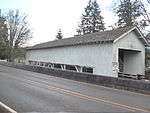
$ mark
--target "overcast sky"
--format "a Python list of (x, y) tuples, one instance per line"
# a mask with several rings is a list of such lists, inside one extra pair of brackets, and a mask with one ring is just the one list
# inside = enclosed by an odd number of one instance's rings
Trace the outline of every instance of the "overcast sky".
[[(89, 0), (38, 0), (35, 4), (35, 0), (31, 0), (29, 4), (30, 13), (31, 15), (31, 23), (34, 28), (34, 37), (32, 41), (31, 39), (31, 43), (35, 44), (36, 43), (43, 42), (51, 40), (54, 40), (59, 28), (61, 28), (64, 38), (69, 37), (70, 37), (76, 34), (76, 30), (78, 25), (80, 21), (81, 16), (84, 11), (84, 8), (87, 4)], [(105, 20), (107, 23), (112, 23), (114, 20), (113, 14), (108, 10), (110, 10), (111, 0), (98, 0), (98, 3), (103, 5), (103, 9), (106, 11), (101, 14), (105, 17), (106, 17)]]
[[(53, 40), (56, 38), (56, 33), (58, 32), (59, 28), (61, 28), (63, 35), (64, 38), (70, 37), (75, 35), (77, 27), (81, 19), (81, 16), (84, 11), (84, 9), (86, 6), (89, 0), (0, 0), (0, 8), (3, 9), (20, 9), (20, 10), (28, 15), (28, 20), (30, 24), (31, 28), (33, 32), (33, 37), (29, 42), (28, 41), (29, 45), (33, 45), (39, 43), (48, 41)], [(104, 20), (106, 27), (116, 22), (117, 21), (117, 17), (113, 14), (112, 8), (113, 10), (112, 3), (113, 5), (113, 0), (97, 0), (98, 4), (99, 3), (102, 13), (101, 13), (104, 18)]]

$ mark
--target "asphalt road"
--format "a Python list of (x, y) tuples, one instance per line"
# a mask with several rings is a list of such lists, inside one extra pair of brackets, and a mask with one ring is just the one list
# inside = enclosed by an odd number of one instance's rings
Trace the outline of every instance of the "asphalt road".
[(75, 81), (57, 77), (50, 76), (43, 74), (17, 69), (9, 67), (1, 66), (0, 64), (0, 101), (2, 102), (11, 108), (18, 112), (150, 112), (150, 95), (147, 95), (135, 93), (132, 92), (119, 90), (111, 88), (108, 88), (101, 86), (85, 83)]

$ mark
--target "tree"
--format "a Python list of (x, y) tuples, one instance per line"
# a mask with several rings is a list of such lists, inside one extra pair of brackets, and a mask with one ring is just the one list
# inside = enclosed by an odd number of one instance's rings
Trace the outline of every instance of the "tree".
[(99, 14), (101, 13), (98, 3), (96, 1), (96, 0), (91, 4), (93, 5), (92, 10), (92, 26), (93, 24), (92, 29), (93, 32), (104, 31), (105, 30), (104, 23), (103, 19), (105, 19)]
[(139, 6), (137, 1), (131, 2), (131, 0), (123, 0), (119, 1), (122, 3), (118, 6), (117, 12), (116, 12), (119, 18), (118, 22), (118, 26), (124, 27), (125, 26), (132, 26), (137, 24), (136, 20), (141, 14), (139, 10)]
[(26, 19), (27, 17), (28, 16), (21, 15), (19, 12), (19, 10), (9, 10), (9, 11), (6, 15), (2, 16), (6, 19), (6, 21), (8, 28), (8, 39), (9, 45), (8, 43), (9, 49), (9, 54), (10, 52), (8, 60), (11, 61), (13, 61), (15, 55), (13, 54), (15, 54), (15, 50), (20, 47), (24, 44), (27, 43), (25, 42), (31, 38), (31, 32), (29, 28), (29, 25)]
[(146, 38), (149, 44), (150, 42), (150, 30), (148, 34), (147, 32)]
[(88, 4), (85, 9), (85, 14), (82, 14), (81, 23), (79, 26), (79, 29), (77, 29), (77, 32), (83, 34), (93, 33), (96, 32), (103, 31), (105, 30), (104, 23), (103, 19), (105, 19), (101, 16), (100, 12), (101, 13), (100, 7), (99, 6), (96, 0), (92, 1), (90, 0), (88, 3)]
[[(3, 20), (3, 23), (6, 23), (2, 25), (5, 25), (5, 31), (4, 28), (2, 33), (0, 28), (0, 39), (1, 39), (0, 41), (3, 46), (1, 44), (2, 49), (3, 49), (3, 52), (1, 53), (6, 53), (7, 55), (6, 54), (8, 61), (13, 61), (15, 57), (16, 50), (18, 50), (18, 48), (22, 47), (26, 42), (28, 40), (31, 38), (31, 32), (29, 28), (29, 25), (26, 19), (26, 16), (21, 14), (20, 12), (19, 14), (19, 10), (10, 10), (4, 14), (0, 18), (4, 19)], [(4, 49), (4, 46), (6, 48)], [(5, 50), (6, 50), (5, 52), (4, 50)], [(2, 21), (1, 22), (2, 24)]]
[[(141, 21), (140, 22), (140, 27), (143, 29), (148, 26), (150, 25), (150, 11), (149, 13), (145, 6), (147, 5), (145, 4), (140, 0), (139, 1), (139, 3), (141, 14), (143, 17)], [(147, 0), (147, 2), (148, 2), (148, 1)]]
[(129, 26), (137, 26), (142, 29), (147, 26), (149, 25), (150, 21), (149, 16), (145, 7), (143, 3), (139, 0), (120, 0), (120, 4), (117, 8), (117, 11), (116, 12), (119, 18), (118, 22), (118, 26), (120, 27)]
[(0, 52), (1, 50), (0, 55), (0, 59), (7, 59), (8, 57), (8, 31), (5, 18), (1, 17), (0, 18)]
[(28, 29), (29, 25), (26, 19), (27, 17), (28, 16), (21, 15), (19, 12), (19, 10), (10, 10), (6, 16), (3, 16), (6, 18), (8, 26), (9, 38), (11, 48), (12, 47), (19, 47), (26, 43), (27, 40), (31, 38), (31, 32), (29, 28)]
[(22, 62), (23, 59), (24, 61), (26, 54), (26, 49), (21, 47), (20, 48), (16, 48), (14, 52), (15, 53), (14, 56), (16, 60), (18, 63)]
[(62, 39), (63, 37), (63, 36), (60, 28), (56, 36), (57, 39)]
[(89, 2), (85, 9), (85, 14), (82, 14), (81, 22), (81, 26), (80, 24), (79, 27), (78, 31), (82, 33), (82, 34), (86, 34), (91, 32), (91, 26), (92, 28), (91, 21), (91, 17), (92, 13), (91, 15), (92, 9), (92, 4), (91, 0), (89, 0)]

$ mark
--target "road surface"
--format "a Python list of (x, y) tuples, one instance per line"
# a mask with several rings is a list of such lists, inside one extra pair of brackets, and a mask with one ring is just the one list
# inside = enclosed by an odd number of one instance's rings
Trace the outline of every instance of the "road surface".
[(62, 78), (50, 76), (43, 74), (27, 71), (13, 68), (0, 65), (0, 101), (8, 106), (14, 110), (18, 112), (150, 112), (150, 95), (147, 95), (135, 93), (127, 91), (119, 90), (111, 88), (107, 88), (102, 86), (95, 85), (87, 83), (79, 82)]

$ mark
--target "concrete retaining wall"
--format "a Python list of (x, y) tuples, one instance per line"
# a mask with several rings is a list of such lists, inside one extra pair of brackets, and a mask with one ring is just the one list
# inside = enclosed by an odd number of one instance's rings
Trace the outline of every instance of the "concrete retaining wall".
[(90, 74), (74, 72), (70, 71), (65, 71), (53, 69), (46, 68), (42, 67), (38, 67), (26, 65), (19, 64), (7, 63), (0, 63), (0, 65), (2, 65), (16, 68), (21, 69), (22, 69), (35, 72), (46, 74), (52, 76), (62, 77), (65, 78), (79, 81), (86, 82), (90, 83), (104, 86), (111, 87), (119, 89), (127, 90), (137, 92), (148, 94), (150, 94), (150, 82), (141, 81), (139, 80), (135, 80), (123, 78), (116, 78), (103, 76)]

